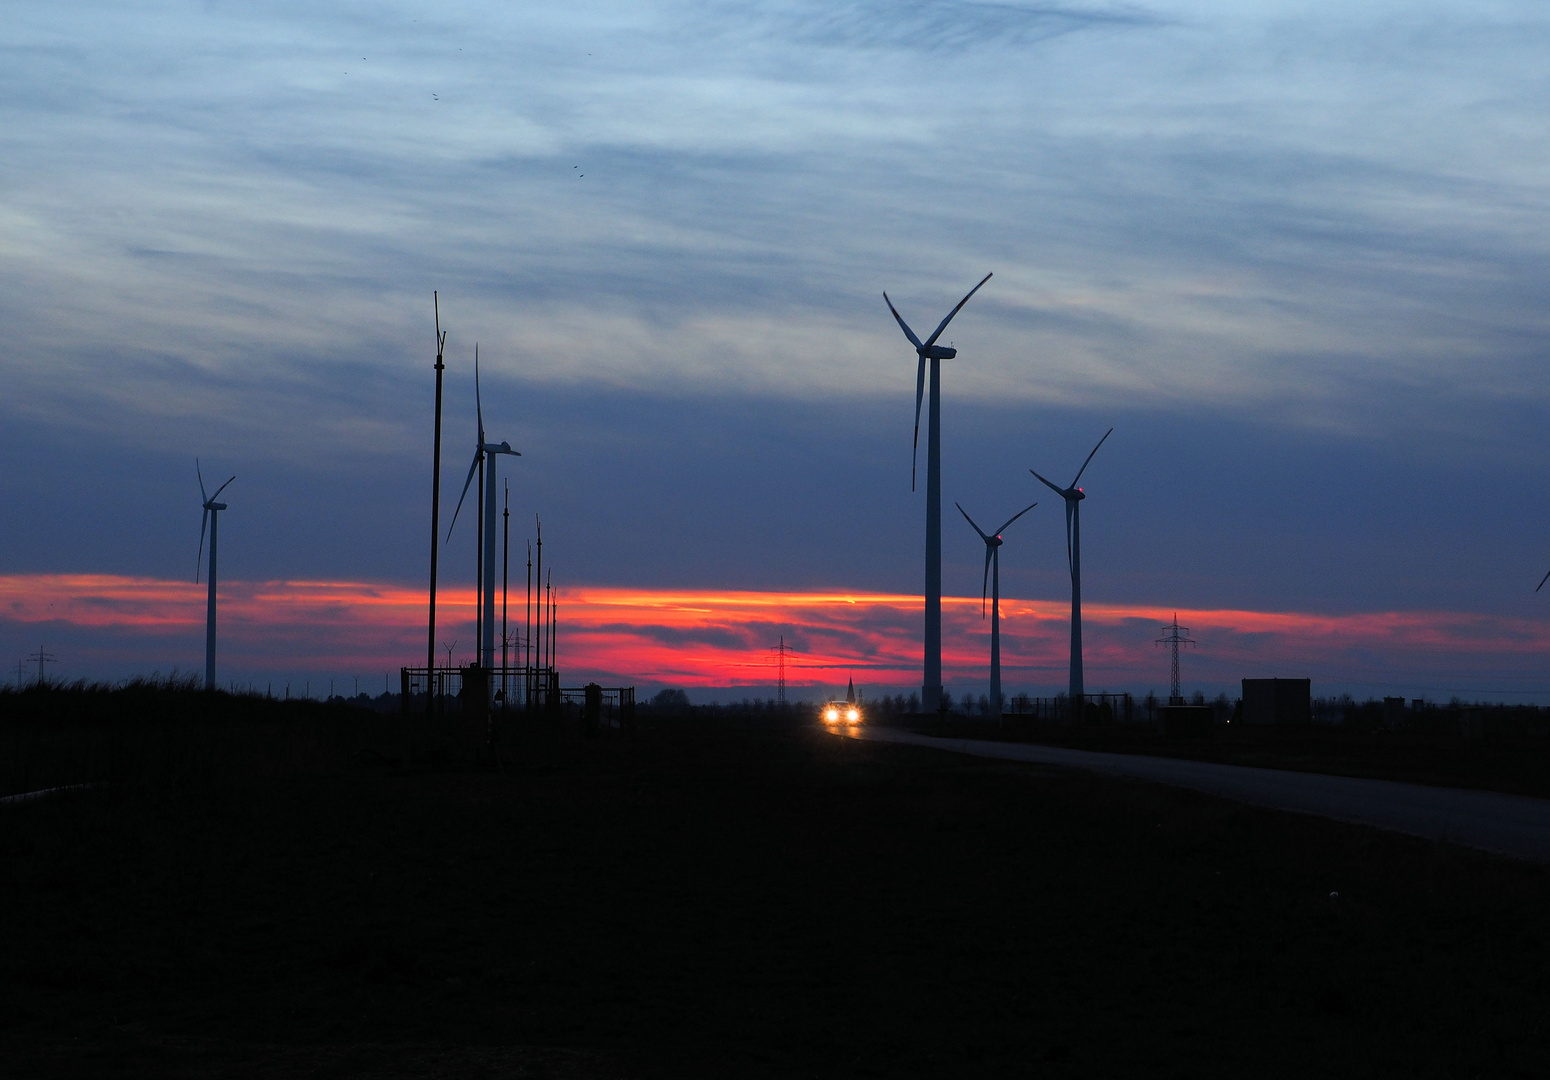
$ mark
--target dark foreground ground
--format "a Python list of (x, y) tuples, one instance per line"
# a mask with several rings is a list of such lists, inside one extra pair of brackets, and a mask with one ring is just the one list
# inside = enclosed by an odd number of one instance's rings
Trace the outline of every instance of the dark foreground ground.
[(834, 738), (811, 728), (664, 720), (628, 739), (579, 740), (569, 728), (512, 732), (502, 775), (449, 761), (408, 774), (362, 748), (393, 746), (382, 719), (344, 710), (218, 705), (214, 716), (184, 700), (125, 719), (0, 718), (0, 779), (16, 791), (23, 760), (35, 761), (29, 781), (110, 778), (113, 785), (0, 809), (0, 1072), (7, 1076), (335, 1077), (1020, 1076), (1079, 1077), (1550, 1076), (1550, 876), (1544, 868), (1330, 822), (1260, 811), (1170, 789)]
[(1437, 711), (1424, 722), (1398, 730), (1356, 723), (1273, 726), (1217, 723), (1208, 737), (1166, 737), (1149, 723), (1064, 725), (1011, 717), (1003, 724), (953, 715), (949, 720), (886, 716), (883, 721), (935, 736), (1026, 742), (1098, 751), (1154, 755), (1233, 764), (1496, 791), (1550, 799), (1550, 718), (1519, 709), (1516, 715), (1488, 712), (1479, 737), (1467, 738), (1461, 733), (1456, 713)]

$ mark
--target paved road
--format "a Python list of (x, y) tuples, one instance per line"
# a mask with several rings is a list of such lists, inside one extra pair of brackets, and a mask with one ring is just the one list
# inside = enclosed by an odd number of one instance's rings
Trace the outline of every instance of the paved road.
[(1074, 768), (1187, 788), (1246, 803), (1366, 825), (1536, 861), (1550, 862), (1550, 800), (1479, 791), (1148, 756), (1096, 752), (1028, 744), (932, 737), (892, 728), (854, 727), (839, 733), (866, 740), (900, 743), (977, 756)]

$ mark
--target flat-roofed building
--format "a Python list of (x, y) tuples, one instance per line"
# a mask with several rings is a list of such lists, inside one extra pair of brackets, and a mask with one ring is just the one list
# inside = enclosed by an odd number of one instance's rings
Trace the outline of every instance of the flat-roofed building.
[(1297, 679), (1242, 679), (1242, 722), (1248, 724), (1306, 724), (1311, 722), (1311, 680), (1307, 678)]

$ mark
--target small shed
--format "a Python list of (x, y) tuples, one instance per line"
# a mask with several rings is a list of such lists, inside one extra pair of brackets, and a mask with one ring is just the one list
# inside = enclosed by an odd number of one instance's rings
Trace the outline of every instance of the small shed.
[(1306, 724), (1311, 722), (1311, 680), (1307, 678), (1298, 679), (1270, 678), (1270, 679), (1242, 679), (1242, 722), (1246, 724)]

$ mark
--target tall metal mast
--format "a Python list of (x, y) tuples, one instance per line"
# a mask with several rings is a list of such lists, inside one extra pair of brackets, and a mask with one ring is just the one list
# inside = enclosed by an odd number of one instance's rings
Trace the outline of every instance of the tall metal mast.
[(795, 654), (795, 650), (784, 645), (784, 635), (780, 635), (778, 646), (770, 647), (768, 651), (776, 654), (778, 668), (777, 705), (782, 706), (786, 705), (786, 655)]
[(502, 710), (506, 709), (508, 705), (509, 689), (507, 676), (508, 660), (507, 611), (508, 589), (509, 541), (509, 482), (504, 487), (503, 532), (502, 584), (501, 639), (501, 676)]
[(1169, 645), (1171, 654), (1171, 675), (1169, 705), (1181, 705), (1185, 702), (1181, 692), (1179, 657), (1179, 649), (1181, 645), (1195, 645), (1195, 640), (1188, 637), (1189, 628), (1179, 626), (1176, 612), (1171, 623), (1163, 627), (1164, 636), (1156, 640), (1156, 645)]
[(530, 711), (532, 703), (532, 677), (533, 663), (532, 640), (532, 606), (533, 560), (532, 541), (527, 543), (527, 593), (525, 607), (524, 666), (524, 710)]
[(539, 666), (543, 667), (544, 662), (543, 651), (545, 614), (543, 610), (544, 606), (543, 595), (542, 541), (541, 518), (535, 513), (535, 526), (537, 534), (537, 581), (539, 589), (539, 609), (536, 613), (536, 627), (539, 637), (539, 646), (536, 653)]
[(443, 356), (446, 334), (439, 326), (439, 294), (433, 291), (436, 323), (435, 408), (433, 450), (433, 482), (431, 524), (432, 535), (430, 569), (426, 701), (428, 714), (433, 713), (434, 697), (432, 690), (436, 640), (436, 601), (439, 537), (439, 491), (441, 444), (443, 377)]

